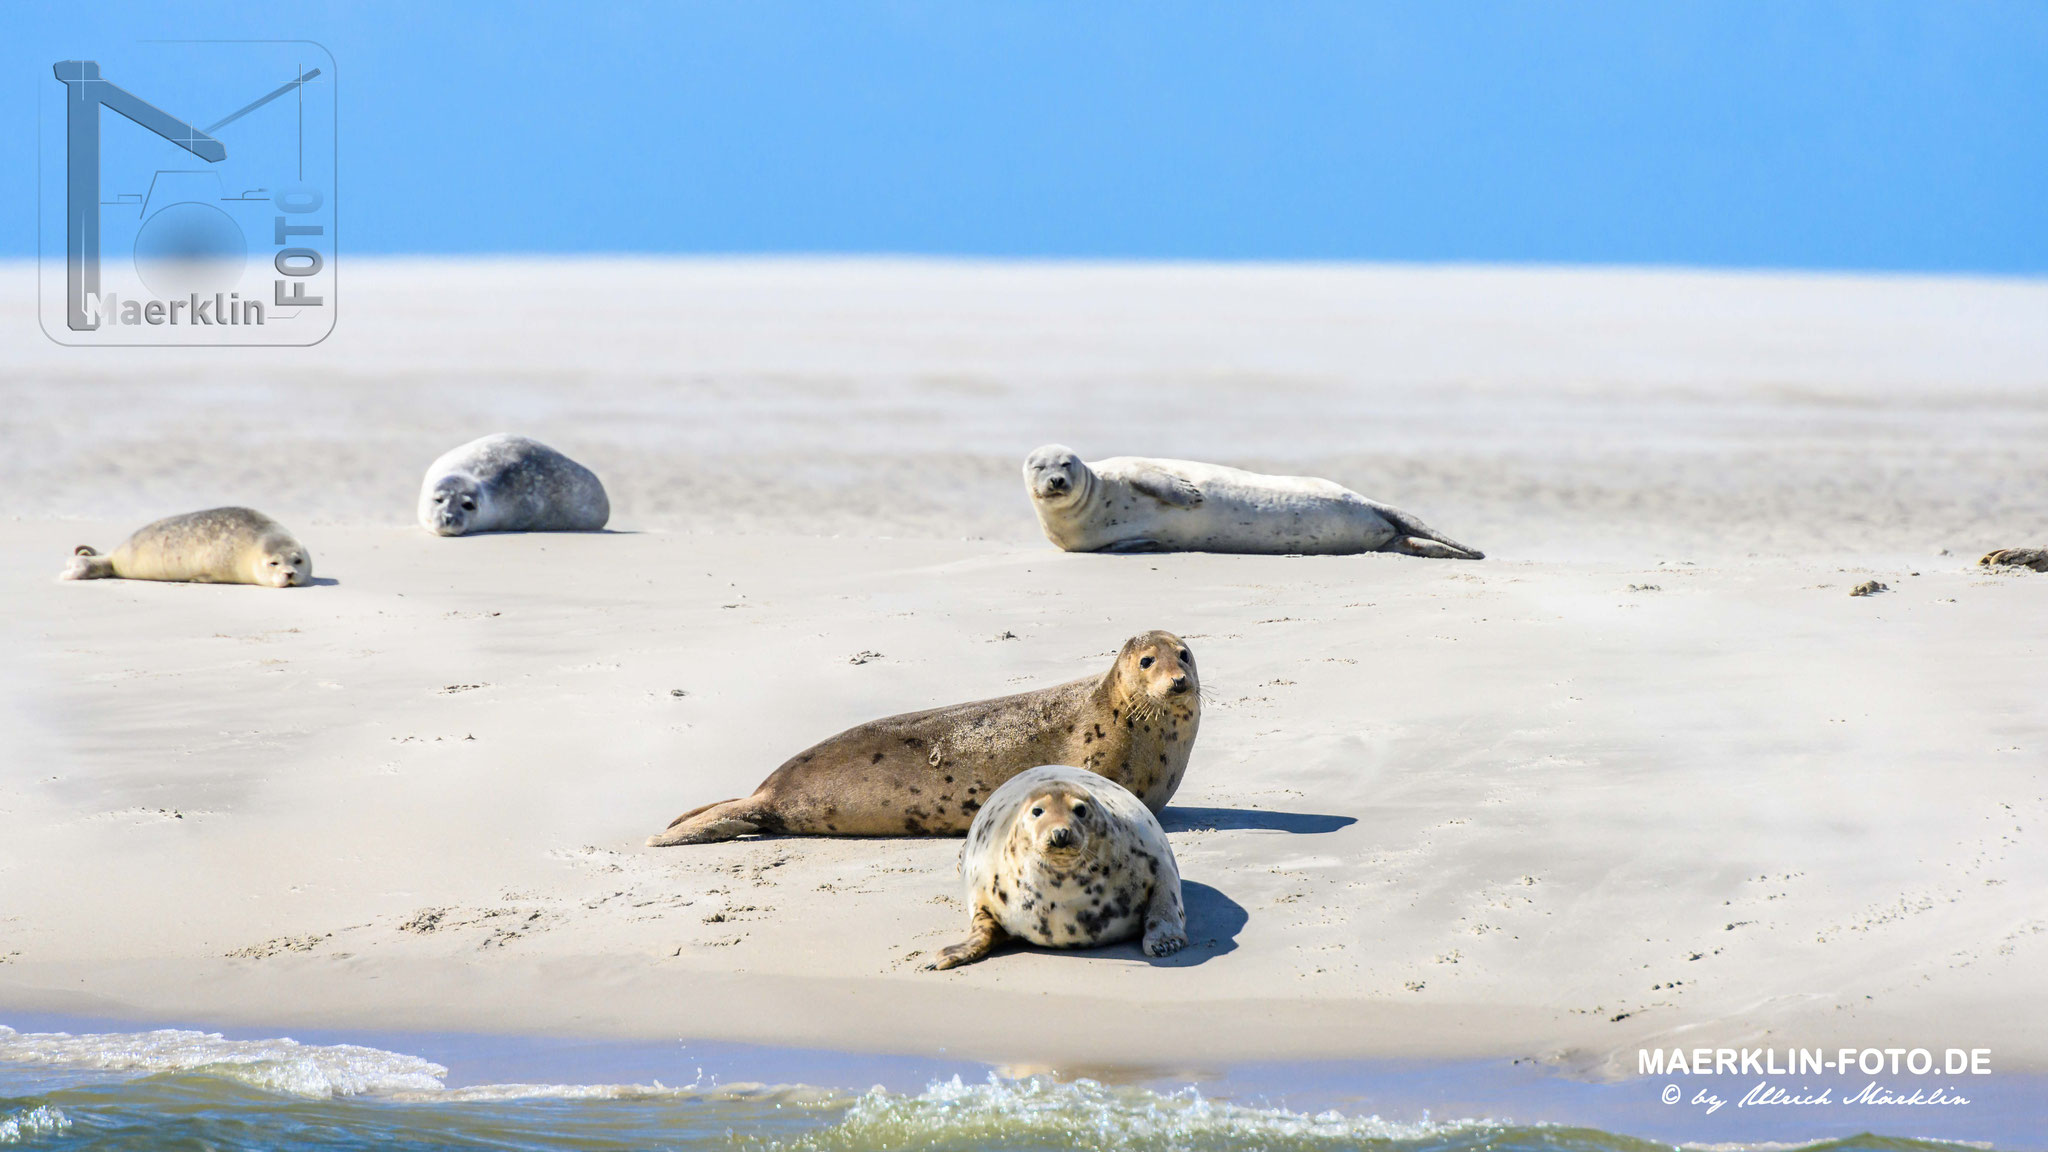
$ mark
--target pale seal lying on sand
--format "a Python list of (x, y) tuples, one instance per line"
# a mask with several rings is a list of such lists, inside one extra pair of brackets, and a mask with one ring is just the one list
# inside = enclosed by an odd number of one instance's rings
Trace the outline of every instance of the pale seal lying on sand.
[(60, 578), (77, 580), (111, 578), (165, 581), (251, 584), (283, 588), (309, 584), (313, 578), (310, 552), (285, 529), (261, 513), (245, 507), (225, 507), (164, 518), (140, 528), (110, 555), (102, 556), (89, 546), (80, 545)]
[(1045, 535), (1063, 550), (1125, 552), (1188, 551), (1273, 554), (1344, 554), (1384, 551), (1434, 558), (1483, 559), (1483, 554), (1448, 539), (1408, 513), (1374, 501), (1330, 481), (1316, 478), (1265, 475), (1207, 463), (1138, 457), (1118, 457), (1087, 464), (1063, 445), (1047, 445), (1032, 452), (1023, 465), (1027, 487)]
[(521, 436), (497, 433), (471, 442), (442, 455), (427, 469), (417, 510), (421, 524), (436, 535), (455, 536), (487, 532), (592, 531), (604, 528), (611, 510), (603, 486), (594, 473), (548, 446)]
[(1149, 956), (1166, 956), (1187, 944), (1180, 880), (1171, 848), (1154, 813), (1120, 785), (1084, 770), (1046, 765), (1023, 772), (1000, 787), (975, 818), (962, 854), (961, 872), (972, 917), (968, 939), (940, 951), (928, 969), (946, 969), (980, 960), (1008, 936), (1052, 948), (1084, 948), (1114, 943), (1142, 934), (1142, 948)]
[(2010, 548), (1993, 551), (1979, 560), (1980, 566), (2009, 566), (2026, 567), (2038, 572), (2048, 572), (2048, 548)]
[(1088, 769), (1127, 787), (1155, 811), (1166, 804), (1181, 782), (1200, 723), (1200, 690), (1191, 652), (1176, 635), (1155, 630), (1127, 640), (1107, 675), (1087, 677), (1040, 690), (869, 721), (816, 745), (784, 763), (749, 797), (707, 805), (683, 814), (647, 842), (653, 846), (708, 842), (757, 833), (860, 836), (957, 835), (965, 832), (994, 791), (1019, 772), (1051, 762)]

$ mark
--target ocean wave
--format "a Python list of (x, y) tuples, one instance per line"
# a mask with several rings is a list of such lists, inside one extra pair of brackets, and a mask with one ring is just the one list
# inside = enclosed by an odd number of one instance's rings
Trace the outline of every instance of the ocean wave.
[(0, 1025), (0, 1061), (116, 1072), (207, 1074), (232, 1079), (267, 1092), (306, 1097), (325, 1097), (441, 1090), (447, 1068), (418, 1057), (355, 1045), (307, 1045), (291, 1039), (229, 1040), (218, 1034), (181, 1030), (75, 1035), (67, 1033), (22, 1033)]
[(1503, 1121), (1476, 1120), (1400, 1122), (1330, 1111), (1312, 1114), (1213, 1101), (1191, 1087), (1165, 1094), (1138, 1087), (1112, 1087), (1089, 1080), (1063, 1082), (1034, 1077), (1012, 1081), (992, 1075), (985, 1082), (941, 1081), (914, 1095), (891, 1094), (877, 1089), (857, 1099), (838, 1123), (825, 1130), (770, 1147), (820, 1150), (902, 1147), (1077, 1146), (1142, 1150), (1199, 1147), (1285, 1149), (1356, 1148), (1362, 1142), (1412, 1141), (1500, 1130)]
[(38, 1136), (62, 1132), (70, 1127), (71, 1122), (60, 1109), (44, 1105), (0, 1114), (0, 1144), (18, 1144)]
[(449, 1088), (444, 1084), (448, 1068), (417, 1056), (358, 1045), (311, 1045), (290, 1039), (230, 1040), (218, 1034), (179, 1030), (100, 1034), (22, 1033), (0, 1025), (0, 1061), (118, 1073), (206, 1075), (228, 1079), (270, 1093), (315, 1099), (348, 1096), (371, 1096), (405, 1103), (493, 1103), (532, 1100), (698, 1100), (710, 1102), (757, 1102), (824, 1107), (851, 1103), (853, 1094), (807, 1086), (743, 1082), (670, 1086), (659, 1084), (491, 1084)]

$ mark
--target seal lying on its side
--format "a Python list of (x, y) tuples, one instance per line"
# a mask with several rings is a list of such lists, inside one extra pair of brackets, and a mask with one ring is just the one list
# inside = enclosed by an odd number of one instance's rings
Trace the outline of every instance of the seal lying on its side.
[(609, 519), (609, 502), (601, 482), (590, 470), (549, 447), (522, 436), (495, 433), (451, 450), (433, 462), (425, 474), (417, 514), (422, 525), (436, 535), (455, 536), (487, 532), (594, 531), (602, 529)]
[(1374, 501), (1330, 481), (1316, 478), (1265, 475), (1207, 463), (1138, 457), (1118, 457), (1087, 464), (1063, 445), (1047, 445), (1032, 452), (1023, 465), (1026, 485), (1045, 535), (1062, 550), (1088, 552), (1192, 551), (1270, 554), (1346, 554), (1382, 551), (1437, 558), (1483, 559), (1483, 553), (1450, 540), (1408, 513)]
[(60, 578), (75, 580), (110, 578), (186, 582), (250, 584), (283, 588), (309, 584), (313, 579), (310, 553), (287, 530), (260, 512), (245, 507), (225, 507), (164, 518), (138, 529), (110, 555), (102, 556), (89, 546), (80, 545)]
[(1156, 812), (1166, 804), (1181, 782), (1200, 722), (1199, 684), (1190, 649), (1172, 633), (1153, 631), (1128, 639), (1109, 672), (1041, 690), (870, 721), (816, 745), (784, 763), (749, 797), (707, 805), (683, 814), (647, 842), (653, 846), (711, 842), (755, 833), (858, 836), (957, 835), (965, 832), (994, 791), (1018, 773), (1049, 762), (1084, 768), (1125, 786)]
[(2048, 572), (2048, 548), (2009, 548), (1994, 551), (1981, 558), (1979, 564), (1986, 567), (2005, 566), (2026, 567), (2038, 572)]
[(1125, 789), (1092, 773), (1063, 766), (1044, 766), (1019, 774), (998, 789), (975, 819), (962, 854), (961, 871), (971, 915), (969, 939), (941, 950), (927, 969), (941, 970), (981, 960), (1007, 936), (1052, 948), (1083, 948), (1109, 944), (1141, 935), (1144, 953), (1157, 957), (1175, 952), (1187, 943), (1180, 879), (1171, 849), (1156, 816)]

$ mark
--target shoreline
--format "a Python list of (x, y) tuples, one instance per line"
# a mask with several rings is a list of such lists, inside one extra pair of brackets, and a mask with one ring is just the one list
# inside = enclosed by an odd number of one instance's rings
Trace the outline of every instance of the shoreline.
[[(893, 1057), (839, 1050), (718, 1042), (597, 1040), (521, 1035), (343, 1029), (207, 1028), (171, 1020), (159, 1027), (218, 1036), (230, 1046), (269, 1043), (269, 1054), (205, 1055), (207, 1040), (190, 1035), (176, 1044), (186, 1054), (148, 1056), (138, 1023), (97, 1018), (17, 1014), (1, 1020), (0, 1047), (50, 1033), (110, 1042), (111, 1069), (0, 1060), (0, 1086), (28, 1074), (41, 1084), (133, 1075), (142, 1067), (172, 1074), (181, 1066), (216, 1077), (242, 1059), (291, 1063), (304, 1051), (276, 1045), (282, 1035), (312, 1048), (354, 1047), (356, 1068), (292, 1077), (256, 1070), (250, 1081), (273, 1093), (327, 1095), (321, 1078), (339, 1076), (333, 1093), (423, 1103), (470, 1107), (523, 1100), (631, 1099), (670, 1092), (704, 1097), (801, 1101), (830, 1110), (875, 1092), (900, 1098), (957, 1092), (977, 1084), (1036, 1096), (1054, 1085), (1148, 1093), (1155, 1099), (1194, 1097), (1278, 1116), (1371, 1118), (1394, 1131), (1478, 1122), (1521, 1129), (1551, 1127), (1598, 1131), (1695, 1148), (1797, 1147), (1863, 1133), (2023, 1152), (2046, 1148), (2034, 1123), (2048, 1075), (2003, 1073), (1987, 1078), (1926, 1077), (1774, 1078), (1764, 1084), (1803, 1085), (1805, 1103), (1767, 1103), (1761, 1086), (1742, 1076), (1685, 1077), (1683, 1098), (1674, 1104), (1662, 1096), (1666, 1076), (1607, 1082), (1582, 1080), (1525, 1061), (1393, 1059), (1239, 1061), (1204, 1069), (1006, 1066), (942, 1057)], [(1965, 1103), (1911, 1105), (1877, 1103), (1881, 1091), (1901, 1095), (1918, 1090), (1931, 1100), (1946, 1094)], [(421, 1068), (439, 1066), (439, 1089), (423, 1090)], [(391, 1067), (380, 1074), (362, 1063), (380, 1060)]]

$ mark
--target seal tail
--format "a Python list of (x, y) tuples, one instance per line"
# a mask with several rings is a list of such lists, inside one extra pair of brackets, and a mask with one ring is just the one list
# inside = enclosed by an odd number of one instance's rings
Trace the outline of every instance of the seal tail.
[(1484, 553), (1461, 544), (1438, 532), (1416, 517), (1402, 510), (1375, 503), (1375, 509), (1404, 535), (1389, 548), (1413, 555), (1437, 558), (1477, 560), (1484, 559)]
[(649, 837), (646, 844), (656, 847), (723, 841), (764, 831), (761, 805), (753, 797), (718, 802), (699, 807), (677, 817), (661, 832)]
[(74, 554), (59, 579), (76, 580), (110, 578), (115, 575), (111, 559), (100, 556), (90, 545), (80, 545), (74, 550)]

